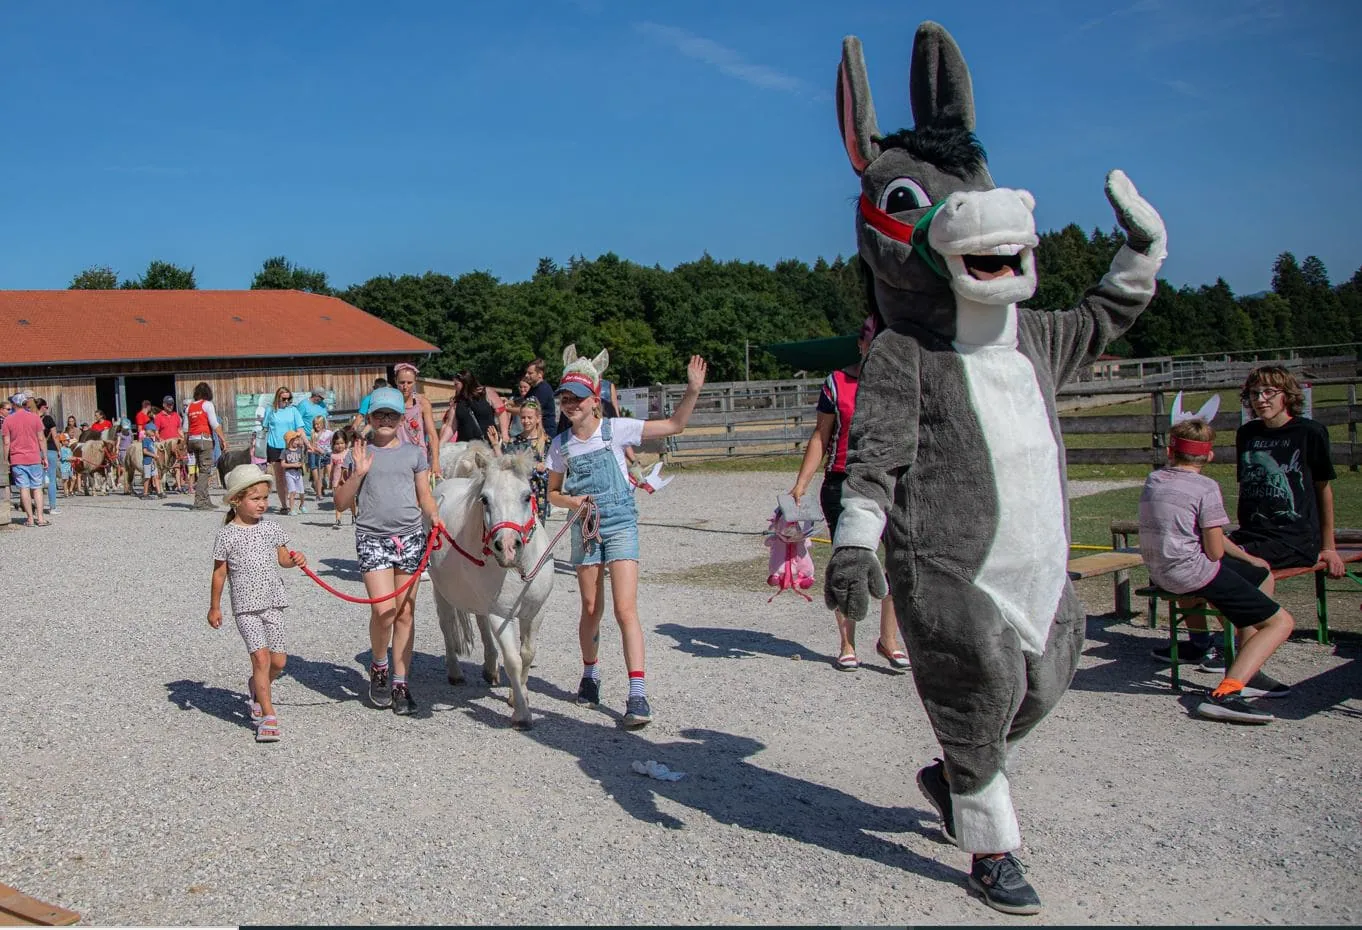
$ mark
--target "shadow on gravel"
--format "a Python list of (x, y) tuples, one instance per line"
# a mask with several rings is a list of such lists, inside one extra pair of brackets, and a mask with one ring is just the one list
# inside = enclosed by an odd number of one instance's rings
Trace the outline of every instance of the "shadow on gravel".
[[(326, 557), (318, 560), (317, 565), (314, 569), (319, 576), (333, 578), (345, 581), (362, 582), (362, 577), (357, 559)], [(354, 596), (365, 596), (363, 591), (356, 591)]]
[[(1149, 655), (1153, 645), (1164, 642), (1127, 632), (1130, 628), (1126, 620), (1109, 614), (1087, 616), (1086, 640), (1083, 651), (1084, 658), (1108, 660), (1101, 665), (1078, 669), (1070, 688), (1075, 690), (1092, 692), (1176, 696), (1169, 684), (1168, 666)], [(1184, 687), (1200, 685), (1203, 674), (1195, 671), (1196, 667), (1183, 665), (1182, 672)]]
[[(687, 822), (658, 808), (660, 797), (726, 825), (787, 838), (836, 853), (866, 859), (952, 885), (962, 883), (962, 872), (874, 834), (879, 833), (913, 833), (939, 840), (935, 814), (909, 807), (882, 807), (869, 804), (839, 790), (762, 768), (746, 760), (766, 747), (757, 739), (706, 729), (683, 729), (677, 742), (658, 742), (638, 732), (600, 725), (597, 713), (580, 707), (587, 719), (545, 708), (543, 699), (532, 702), (535, 726), (523, 735), (546, 747), (575, 757), (582, 772), (598, 784), (623, 810), (641, 822), (682, 830)], [(468, 703), (458, 709), (483, 725), (499, 729), (509, 728), (509, 714), (484, 704)], [(631, 762), (656, 760), (688, 776), (677, 782), (656, 781), (631, 771)], [(575, 695), (541, 679), (531, 678), (533, 695), (575, 706)], [(606, 711), (618, 721), (618, 712)]]
[(245, 672), (242, 676), (242, 692), (214, 686), (208, 686), (203, 682), (184, 679), (167, 683), (168, 699), (182, 711), (196, 710), (248, 729), (255, 728), (250, 719), (245, 690)]
[(343, 703), (360, 700), (367, 690), (368, 682), (360, 670), (352, 666), (344, 666), (332, 662), (311, 660), (295, 655), (289, 655), (285, 673), (299, 683), (335, 703)]
[(700, 658), (745, 658), (760, 654), (781, 658), (799, 657), (808, 660), (818, 660), (831, 663), (835, 657), (814, 651), (802, 644), (761, 631), (730, 628), (694, 627), (671, 623), (657, 625), (656, 631), (674, 639), (678, 650)]

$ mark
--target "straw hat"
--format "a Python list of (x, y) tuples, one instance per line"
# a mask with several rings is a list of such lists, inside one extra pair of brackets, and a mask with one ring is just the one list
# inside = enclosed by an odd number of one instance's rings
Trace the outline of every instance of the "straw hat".
[(248, 463), (234, 467), (227, 477), (225, 497), (229, 502), (257, 483), (267, 483), (272, 489), (274, 485), (274, 480), (273, 476), (263, 471), (256, 465)]

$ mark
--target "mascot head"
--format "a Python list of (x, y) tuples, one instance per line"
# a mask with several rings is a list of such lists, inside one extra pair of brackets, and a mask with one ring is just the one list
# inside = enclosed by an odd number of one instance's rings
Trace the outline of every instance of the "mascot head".
[(916, 32), (910, 71), (910, 98), (914, 127), (881, 136), (870, 94), (861, 44), (856, 37), (846, 37), (835, 92), (840, 134), (853, 168), (862, 181), (857, 222), (859, 253), (875, 278), (876, 301), (889, 325), (904, 317), (950, 331), (953, 312), (973, 306), (1004, 307), (1031, 297), (1036, 285), (1033, 250), (1038, 243), (1033, 216), (1034, 198), (1027, 191), (996, 188), (989, 173), (983, 149), (974, 134), (975, 116), (970, 75), (957, 45), (942, 26), (927, 21)]

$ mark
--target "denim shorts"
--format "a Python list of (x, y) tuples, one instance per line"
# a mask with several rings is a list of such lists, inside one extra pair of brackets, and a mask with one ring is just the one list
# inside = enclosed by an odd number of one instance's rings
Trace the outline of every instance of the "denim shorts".
[(602, 515), (599, 540), (595, 540), (589, 548), (584, 548), (580, 523), (574, 523), (572, 529), (571, 561), (573, 565), (594, 565), (622, 560), (638, 561), (640, 553), (636, 512), (631, 508), (620, 507), (608, 516)]
[(315, 471), (320, 469), (324, 469), (329, 466), (329, 453), (323, 453), (307, 452), (307, 466), (310, 471)]
[(395, 569), (406, 574), (414, 574), (420, 565), (427, 543), (427, 532), (423, 529), (408, 534), (388, 536), (356, 532), (356, 549), (361, 573), (391, 569)]
[(42, 488), (45, 474), (45, 468), (43, 464), (20, 465), (11, 465), (13, 486), (22, 489), (37, 489)]

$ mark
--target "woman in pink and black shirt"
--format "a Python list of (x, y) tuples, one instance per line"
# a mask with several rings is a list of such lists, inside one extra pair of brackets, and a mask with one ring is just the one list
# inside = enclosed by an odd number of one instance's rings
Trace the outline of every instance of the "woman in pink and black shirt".
[[(790, 493), (798, 503), (801, 499), (826, 453), (826, 469), (820, 493), (820, 502), (830, 538), (834, 536), (842, 511), (841, 496), (844, 483), (849, 430), (854, 412), (861, 363), (835, 371), (827, 378), (818, 401), (816, 425), (808, 443), (797, 479)], [(909, 660), (899, 644), (897, 622), (891, 596), (882, 601), (879, 639), (876, 645), (877, 652), (897, 671), (910, 668)], [(855, 622), (835, 611), (841, 641), (838, 656), (833, 665), (840, 670), (849, 671), (859, 668), (860, 663), (855, 650)], [(872, 316), (865, 321), (858, 342), (859, 357), (863, 360), (878, 329), (877, 319)]]

